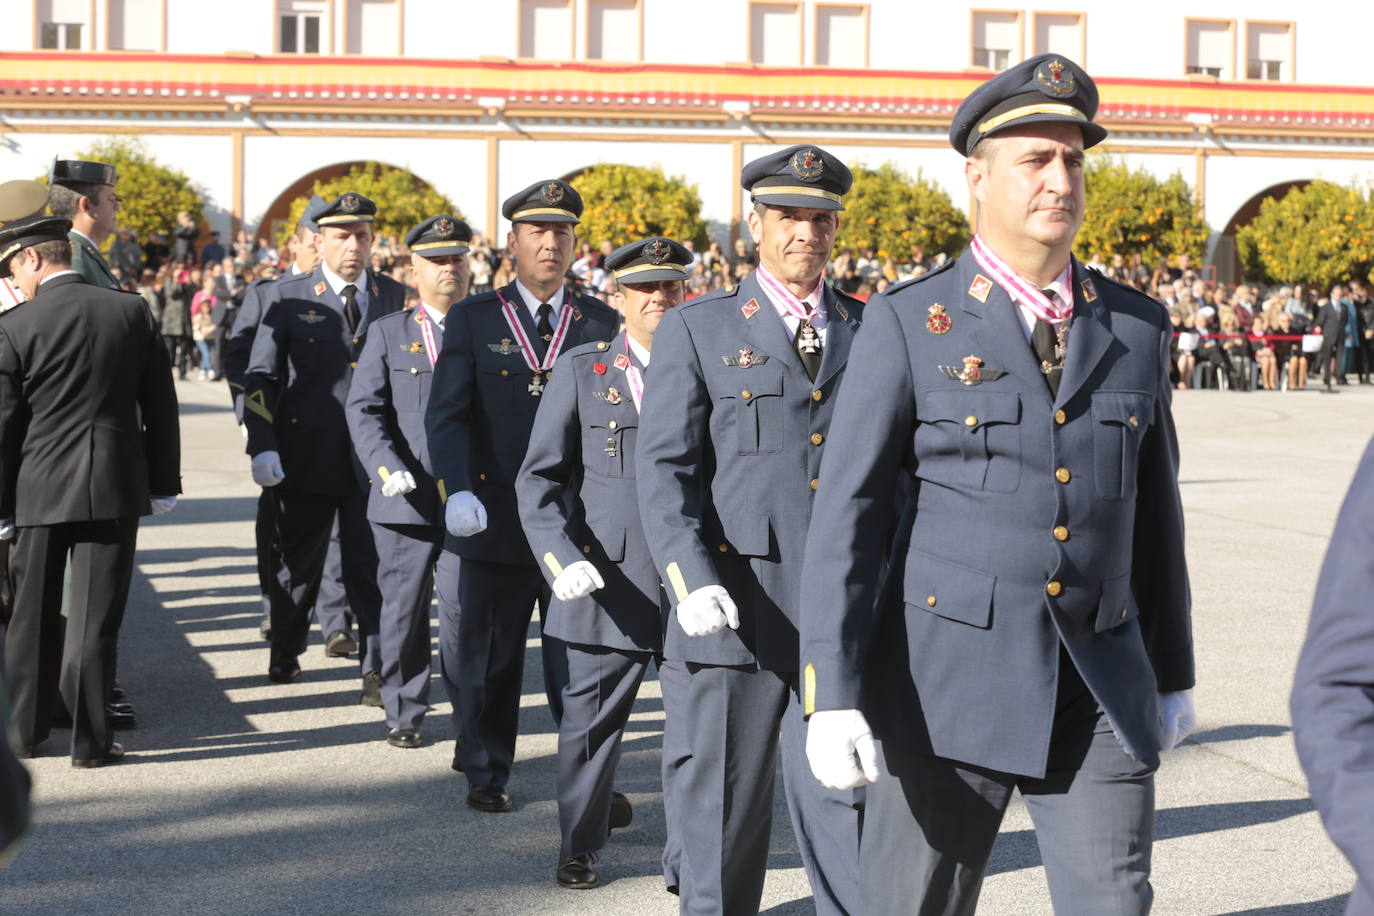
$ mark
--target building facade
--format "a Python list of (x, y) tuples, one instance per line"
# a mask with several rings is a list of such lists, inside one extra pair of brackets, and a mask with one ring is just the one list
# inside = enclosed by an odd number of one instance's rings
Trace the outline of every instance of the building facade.
[(159, 160), (184, 171), (206, 191), (213, 228), (269, 230), (313, 181), (368, 159), (406, 168), (456, 202), (474, 227), (502, 239), (499, 201), (537, 178), (568, 175), (601, 161), (657, 166), (697, 184), (713, 237), (729, 241), (748, 202), (736, 182), (741, 164), (776, 145), (817, 142), (850, 162), (892, 163), (937, 181), (959, 204), (968, 204), (960, 161), (944, 141), (950, 115), (964, 95), (990, 73), (1047, 50), (1081, 61), (1100, 83), (1107, 152), (1162, 176), (1181, 172), (1215, 234), (1208, 253), (1225, 275), (1232, 262), (1231, 238), (1267, 194), (1318, 178), (1344, 183), (1374, 179), (1374, 79), (1361, 64), (1374, 31), (1374, 9), (1252, 0), (1137, 7), (1091, 0), (1076, 10), (990, 9), (899, 0), (852, 3), (782, 0), (244, 0), (225, 5), (186, 0), (5, 0), (7, 28), (0, 37), (0, 177), (25, 177), (111, 133), (139, 134)]

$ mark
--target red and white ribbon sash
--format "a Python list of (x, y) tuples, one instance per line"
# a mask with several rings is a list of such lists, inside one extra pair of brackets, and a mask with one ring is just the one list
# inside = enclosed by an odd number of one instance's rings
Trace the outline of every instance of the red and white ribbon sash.
[(418, 308), (417, 322), (420, 326), (423, 343), (431, 368), (435, 367), (439, 348), (436, 344), (435, 334), (433, 329), (434, 323), (429, 317), (427, 308), (422, 303)]
[(811, 321), (817, 314), (821, 300), (819, 293), (822, 279), (818, 278), (816, 288), (807, 298), (816, 297), (816, 303), (808, 307), (804, 301), (800, 300), (760, 263), (756, 271), (760, 283), (771, 300), (783, 306), (792, 315), (802, 322)]
[(1063, 323), (1072, 317), (1073, 300), (1058, 305), (1045, 295), (1038, 287), (1021, 277), (983, 242), (979, 236), (975, 235), (970, 245), (970, 249), (976, 262), (1007, 292), (1042, 320), (1052, 324)]
[(571, 321), (573, 309), (569, 303), (565, 302), (556, 328), (542, 363), (537, 360), (534, 349), (520, 322), (515, 307), (497, 290), (498, 298), (501, 302), (503, 314), (513, 334), (520, 346), (521, 352), (528, 367), (532, 372), (549, 371), (553, 366), (565, 341)]
[(642, 373), (638, 367), (634, 365), (629, 342), (628, 332), (625, 336), (625, 345), (626, 365), (624, 371), (636, 411), (640, 412), (644, 388), (644, 382)]

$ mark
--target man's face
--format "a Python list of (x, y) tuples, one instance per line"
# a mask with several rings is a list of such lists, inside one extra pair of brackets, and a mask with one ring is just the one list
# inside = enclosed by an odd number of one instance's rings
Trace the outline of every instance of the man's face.
[(312, 272), (318, 267), (320, 259), (318, 247), (320, 238), (319, 234), (307, 231), (302, 234), (299, 233), (291, 236), (288, 243), (295, 263), (301, 272), (306, 273)]
[(100, 185), (97, 190), (94, 198), (84, 198), (88, 202), (86, 213), (92, 220), (92, 235), (104, 238), (115, 230), (119, 201), (114, 188), (106, 185)]
[(980, 226), (986, 226), (991, 234), (1003, 237), (1023, 237), (1050, 247), (1069, 247), (1083, 221), (1084, 200), (1082, 131), (1075, 125), (1051, 122), (1031, 124), (1003, 132), (984, 142), (991, 144), (981, 156), (967, 160), (966, 171), (970, 189), (978, 203)]
[(411, 272), (422, 300), (434, 304), (441, 298), (447, 298), (451, 303), (466, 297), (470, 277), (469, 260), (466, 254), (432, 257), (426, 257), (416, 254), (411, 255)]
[(830, 259), (839, 222), (838, 211), (795, 207), (765, 206), (761, 215), (756, 208), (748, 213), (748, 224), (760, 261), (771, 273), (782, 281), (804, 285), (813, 285), (820, 277)]
[(37, 291), (39, 280), (38, 260), (36, 255), (31, 249), (25, 248), (12, 257), (9, 262), (12, 284), (23, 293), (26, 299), (33, 299)]
[(508, 247), (515, 255), (517, 276), (528, 285), (532, 282), (544, 286), (559, 282), (572, 263), (576, 243), (575, 226), (566, 222), (546, 222), (522, 221), (515, 224), (508, 236)]
[(372, 239), (372, 224), (368, 222), (356, 222), (322, 227), (319, 236), (319, 255), (332, 271), (344, 280), (352, 282), (362, 275), (369, 256)]
[(666, 310), (677, 306), (683, 301), (685, 293), (685, 282), (677, 280), (666, 280), (648, 283), (620, 283), (617, 291), (610, 296), (610, 304), (623, 315), (627, 330), (634, 338), (642, 343), (651, 339)]
[(1331, 302), (1336, 302), (1343, 298), (1344, 292), (1343, 288), (1340, 285), (1336, 285), (1331, 288), (1330, 295)]

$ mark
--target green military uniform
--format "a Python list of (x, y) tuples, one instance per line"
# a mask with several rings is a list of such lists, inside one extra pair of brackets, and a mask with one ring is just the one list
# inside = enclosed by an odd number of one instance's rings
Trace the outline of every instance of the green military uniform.
[[(49, 185), (69, 187), (79, 193), (90, 193), (89, 186), (107, 185), (114, 188), (117, 178), (117, 170), (109, 164), (76, 160), (54, 160), (49, 177)], [(67, 234), (72, 246), (72, 269), (78, 272), (85, 281), (94, 286), (119, 290), (120, 286), (106, 260), (92, 239), (73, 229)]]
[(72, 269), (78, 272), (86, 282), (96, 286), (120, 290), (120, 285), (106, 260), (90, 239), (73, 229), (67, 235), (72, 244)]

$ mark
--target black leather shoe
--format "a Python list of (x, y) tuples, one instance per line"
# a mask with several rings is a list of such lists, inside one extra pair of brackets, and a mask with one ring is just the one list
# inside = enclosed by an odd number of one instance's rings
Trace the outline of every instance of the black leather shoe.
[(110, 728), (117, 730), (122, 730), (131, 729), (137, 727), (138, 721), (136, 715), (132, 712), (121, 712), (107, 706), (106, 711), (106, 719)]
[(119, 683), (117, 681), (113, 683), (110, 694), (111, 699), (116, 701), (125, 699), (126, 693)]
[(107, 704), (107, 709), (115, 712), (136, 714), (136, 711), (132, 704), (125, 702), (112, 702)]
[(389, 730), (387, 737), (387, 742), (394, 747), (410, 749), (420, 747), (422, 743), (422, 737), (419, 729), (402, 729), (394, 728)]
[(359, 648), (358, 644), (352, 636), (345, 631), (339, 630), (329, 635), (325, 643), (325, 653), (327, 657), (344, 658), (358, 652)]
[(471, 786), (467, 798), (468, 806), (480, 811), (491, 813), (507, 812), (513, 810), (513, 803), (509, 794), (503, 787), (493, 787)]
[(461, 741), (455, 738), (455, 745), (451, 768), (456, 772), (463, 772), (464, 770), (461, 758)]
[(589, 853), (584, 855), (571, 857), (564, 857), (560, 855), (560, 863), (556, 872), (556, 880), (561, 886), (571, 889), (588, 889), (596, 887), (598, 882), (598, 875), (594, 866), (596, 859), (595, 854)]
[(298, 677), (301, 671), (299, 663), (294, 659), (276, 661), (271, 664), (268, 671), (268, 679), (275, 683), (290, 683)]
[(259, 630), (261, 638), (265, 641), (270, 643), (272, 635), (272, 625), (270, 615), (264, 615), (259, 624)]
[(360, 696), (360, 704), (365, 706), (378, 707), (383, 707), (380, 689), (380, 674), (376, 671), (369, 671), (364, 674), (362, 680), (362, 688)]
[(106, 753), (99, 757), (83, 759), (72, 758), (72, 766), (78, 768), (93, 768), (115, 763), (121, 760), (125, 754), (123, 746), (114, 741)]
[(633, 808), (627, 797), (619, 792), (613, 792), (610, 807), (609, 825), (611, 829), (617, 829), (629, 826), (633, 819)]

